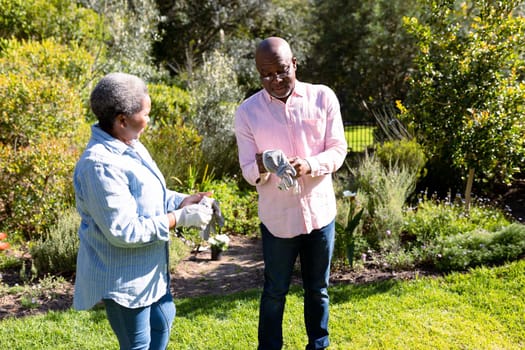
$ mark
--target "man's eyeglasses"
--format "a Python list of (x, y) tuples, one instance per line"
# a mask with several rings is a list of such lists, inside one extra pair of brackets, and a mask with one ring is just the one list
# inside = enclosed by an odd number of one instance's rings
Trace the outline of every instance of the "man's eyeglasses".
[(260, 76), (260, 79), (265, 82), (270, 82), (274, 79), (281, 79), (281, 80), (287, 77), (290, 73), (291, 65), (289, 65), (282, 73), (274, 74), (266, 76)]

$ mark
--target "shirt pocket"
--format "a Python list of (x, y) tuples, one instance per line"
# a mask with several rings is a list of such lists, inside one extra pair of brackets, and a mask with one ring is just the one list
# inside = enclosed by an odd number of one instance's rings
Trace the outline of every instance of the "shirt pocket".
[(317, 146), (324, 145), (324, 141), (326, 129), (326, 124), (324, 119), (317, 118), (315, 119), (302, 119), (301, 122), (303, 132), (308, 145), (313, 146)]

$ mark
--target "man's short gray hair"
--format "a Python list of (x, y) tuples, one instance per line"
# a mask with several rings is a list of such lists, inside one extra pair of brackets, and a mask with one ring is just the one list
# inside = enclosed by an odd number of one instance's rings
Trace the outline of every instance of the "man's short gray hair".
[(138, 112), (142, 109), (142, 101), (148, 93), (146, 84), (143, 80), (136, 76), (129, 74), (117, 72), (108, 74), (101, 79), (95, 87), (90, 96), (90, 105), (99, 122), (99, 126), (106, 131), (111, 131), (116, 117), (120, 114), (130, 116)]

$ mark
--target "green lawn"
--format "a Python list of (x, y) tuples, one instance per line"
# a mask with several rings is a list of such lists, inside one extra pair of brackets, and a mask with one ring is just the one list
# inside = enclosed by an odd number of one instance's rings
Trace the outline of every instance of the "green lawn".
[[(331, 349), (492, 349), (516, 350), (525, 348), (525, 260), (501, 267), (476, 269), (464, 274), (455, 273), (443, 278), (421, 278), (409, 281), (388, 281), (367, 285), (339, 285), (331, 287)], [(250, 291), (222, 297), (205, 297), (176, 300), (177, 312), (169, 349), (214, 349), (256, 349), (256, 341), (259, 291)], [(51, 312), (45, 315), (0, 321), (0, 349), (83, 349), (116, 349), (116, 342), (102, 310), (86, 312)], [(304, 349), (305, 341), (300, 288), (294, 287), (289, 296), (284, 320), (285, 338), (285, 349), (295, 350)]]
[(356, 126), (345, 126), (345, 135), (348, 145), (349, 151), (354, 152), (362, 152), (366, 150), (366, 148), (373, 145), (374, 136), (373, 135), (375, 128), (376, 127), (370, 126), (354, 125)]

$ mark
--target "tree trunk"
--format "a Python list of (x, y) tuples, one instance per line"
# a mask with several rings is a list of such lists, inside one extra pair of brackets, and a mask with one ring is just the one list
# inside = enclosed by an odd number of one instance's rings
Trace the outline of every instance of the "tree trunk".
[(469, 213), (471, 202), (471, 194), (474, 176), (475, 172), (473, 168), (470, 168), (468, 174), (467, 182), (465, 192), (465, 208), (467, 213)]

